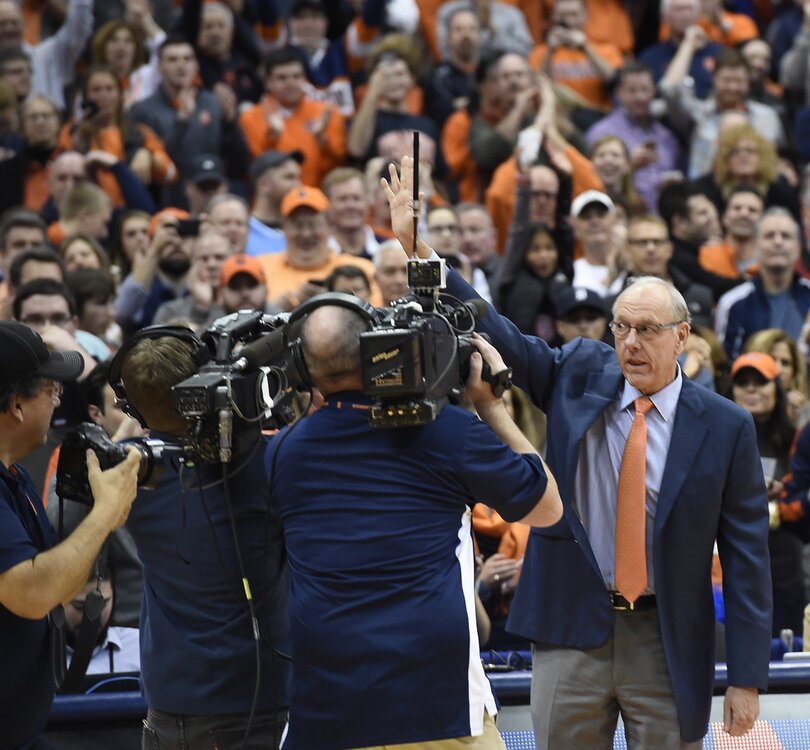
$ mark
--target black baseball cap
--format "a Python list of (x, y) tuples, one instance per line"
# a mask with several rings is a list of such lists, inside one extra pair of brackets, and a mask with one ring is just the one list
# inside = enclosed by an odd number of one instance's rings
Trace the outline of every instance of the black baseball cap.
[(249, 170), (249, 175), (252, 183), (254, 183), (263, 175), (266, 170), (277, 167), (290, 159), (296, 161), (300, 166), (304, 161), (304, 154), (299, 150), (295, 150), (287, 152), (272, 150), (267, 150), (255, 159), (252, 163)]
[(296, 16), (300, 11), (305, 10), (314, 10), (326, 16), (326, 11), (324, 3), (320, 0), (295, 0), (292, 4), (289, 14), (292, 17)]
[(606, 317), (606, 306), (603, 298), (593, 290), (581, 287), (573, 287), (562, 290), (555, 299), (555, 308), (557, 318), (563, 318), (573, 311), (580, 308), (589, 308), (597, 311), (601, 316)]
[(76, 380), (84, 368), (84, 358), (76, 351), (51, 352), (37, 332), (27, 326), (13, 321), (2, 321), (0, 325), (0, 385), (6, 385), (33, 377), (40, 377), (65, 382)]
[(190, 181), (197, 185), (208, 182), (211, 183), (221, 183), (226, 181), (223, 162), (218, 156), (211, 154), (201, 154), (194, 159), (189, 172), (190, 176)]

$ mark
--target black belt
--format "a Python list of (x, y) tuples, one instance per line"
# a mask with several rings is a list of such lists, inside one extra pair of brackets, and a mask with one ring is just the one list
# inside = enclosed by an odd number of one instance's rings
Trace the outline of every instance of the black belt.
[(612, 608), (618, 611), (639, 611), (653, 609), (657, 607), (655, 595), (643, 595), (639, 597), (632, 603), (619, 593), (614, 591), (608, 591)]

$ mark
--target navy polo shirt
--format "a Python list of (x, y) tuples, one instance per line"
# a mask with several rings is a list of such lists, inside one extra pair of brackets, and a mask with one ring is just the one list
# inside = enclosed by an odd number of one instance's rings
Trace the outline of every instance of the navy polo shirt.
[(481, 666), (475, 620), (473, 590), (474, 567), (470, 507), (476, 500), (488, 503), (509, 520), (521, 519), (543, 495), (548, 480), (537, 456), (517, 454), (501, 442), (487, 425), (459, 407), (445, 406), (435, 423), (424, 427), (379, 430), (368, 427), (368, 400), (358, 393), (331, 395), (324, 407), (274, 438), (268, 457), (271, 474), (271, 497), (282, 517), (291, 573), (290, 618), (294, 662), (289, 728), (284, 750), (322, 750), (428, 741), (479, 734), (485, 710), (494, 715), (497, 707)]
[[(696, 97), (703, 98), (707, 97), (711, 91), (716, 57), (723, 48), (714, 42), (710, 42), (701, 49), (695, 52), (688, 74), (694, 79)], [(653, 45), (642, 52), (638, 58), (652, 69), (656, 85), (663, 77), (667, 68), (677, 52), (677, 46), (668, 40)]]
[[(139, 489), (127, 522), (143, 565), (144, 592), (140, 622), (142, 686), (149, 707), (169, 713), (188, 715), (246, 714), (251, 710), (256, 676), (255, 647), (228, 513), (220, 464), (200, 464), (198, 469), (182, 468), (176, 460), (166, 457), (166, 471), (154, 490)], [(288, 581), (280, 523), (269, 512), (264, 463), (265, 438), (244, 453), (235, 456), (229, 467), (228, 486), (243, 564), (252, 592), (261, 635), (261, 685), (257, 711), (286, 709), (289, 663), (281, 655), (288, 652), (286, 604)], [(154, 432), (152, 437), (172, 439)]]
[[(0, 662), (4, 678), (0, 687), (0, 741), (4, 747), (15, 747), (43, 732), (49, 714), (54, 692), (50, 663), (47, 619), (34, 620), (18, 617), (0, 604)], [(57, 542), (56, 535), (48, 520), (39, 494), (24, 469), (15, 464), (10, 470), (0, 463), (0, 572), (4, 572), (54, 546)]]

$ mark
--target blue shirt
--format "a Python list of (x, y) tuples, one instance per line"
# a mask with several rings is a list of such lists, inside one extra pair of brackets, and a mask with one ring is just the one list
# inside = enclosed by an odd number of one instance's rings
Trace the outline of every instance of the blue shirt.
[[(617, 496), (618, 477), (623, 453), (635, 415), (634, 401), (643, 395), (625, 379), (622, 392), (587, 432), (582, 442), (574, 493), (574, 507), (583, 524), (606, 586), (610, 590), (616, 590), (614, 575)], [(646, 534), (648, 593), (655, 592), (652, 551), (655, 514), (663, 474), (666, 463), (683, 376), (679, 367), (675, 379), (663, 389), (650, 396), (654, 406), (647, 414), (646, 489)]]
[[(43, 731), (49, 714), (54, 692), (49, 654), (48, 625), (46, 618), (35, 620), (19, 617), (0, 604), (0, 661), (4, 678), (0, 687), (0, 746), (12, 748), (31, 740)], [(11, 471), (0, 462), (0, 572), (4, 572), (54, 546), (57, 539), (45, 513), (40, 497), (25, 470), (15, 465)]]
[[(694, 80), (696, 95), (701, 98), (707, 97), (711, 90), (715, 58), (724, 47), (713, 42), (709, 42), (702, 49), (695, 51), (688, 75)], [(663, 77), (667, 68), (677, 52), (677, 45), (669, 40), (658, 43), (644, 50), (639, 57), (640, 61), (648, 65), (652, 69), (656, 85)]]
[[(166, 459), (166, 471), (154, 490), (139, 490), (127, 523), (143, 563), (144, 595), (140, 620), (142, 685), (148, 706), (164, 712), (187, 715), (246, 714), (251, 710), (256, 676), (255, 648), (223, 489), (221, 465), (199, 464), (199, 473), (186, 467), (179, 475), (177, 461)], [(286, 599), (288, 582), (280, 525), (267, 509), (267, 483), (264, 468), (264, 439), (248, 458), (235, 455), (229, 470), (234, 473), (229, 480), (229, 491), (242, 559), (253, 597), (261, 635), (261, 688), (257, 711), (270, 711), (286, 707), (289, 663), (278, 655), (287, 653)], [(197, 491), (199, 481), (206, 489)]]
[(485, 710), (494, 715), (497, 707), (481, 666), (475, 621), (473, 587), (474, 569), (470, 505), (482, 500), (510, 521), (524, 517), (545, 493), (547, 478), (537, 455), (519, 455), (502, 443), (487, 425), (459, 407), (445, 406), (434, 423), (424, 427), (375, 430), (368, 425), (368, 400), (359, 393), (330, 395), (326, 406), (279, 435), (273, 443), (271, 496), (282, 517), (291, 573), (290, 617), (294, 668), (286, 750), (319, 750), (419, 742), (480, 734)]

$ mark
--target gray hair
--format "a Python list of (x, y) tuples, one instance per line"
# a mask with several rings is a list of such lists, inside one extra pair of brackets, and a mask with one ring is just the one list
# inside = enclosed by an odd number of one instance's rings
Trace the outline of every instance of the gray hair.
[(773, 217), (782, 217), (788, 219), (794, 228), (798, 240), (801, 236), (800, 226), (791, 212), (785, 208), (780, 206), (772, 206), (765, 211), (760, 218), (757, 224), (756, 231), (756, 239), (759, 240), (763, 222), (767, 219)]
[(683, 296), (671, 282), (656, 276), (645, 275), (631, 278), (625, 288), (616, 298), (611, 311), (615, 319), (617, 307), (620, 301), (630, 290), (640, 291), (648, 287), (662, 288), (667, 292), (670, 298), (673, 322), (685, 322), (691, 325), (691, 314)]
[(229, 28), (233, 28), (235, 23), (233, 11), (229, 6), (222, 2), (214, 1), (215, 2), (202, 3), (201, 14), (215, 10), (220, 11), (225, 14), (227, 24)]
[(241, 196), (234, 193), (227, 192), (214, 195), (210, 200), (206, 207), (206, 213), (210, 214), (216, 207), (222, 204), (232, 202), (237, 202), (241, 204), (246, 211), (248, 216), (250, 216), (250, 207), (246, 200)]
[(395, 250), (404, 255), (405, 251), (398, 239), (390, 239), (381, 243), (374, 255), (373, 261), (376, 268), (379, 268), (382, 263), (382, 257), (384, 253)]
[[(661, 15), (664, 16), (669, 12), (672, 0), (661, 0)], [(701, 5), (700, 0), (692, 0), (693, 7), (697, 11), (701, 11)]]

